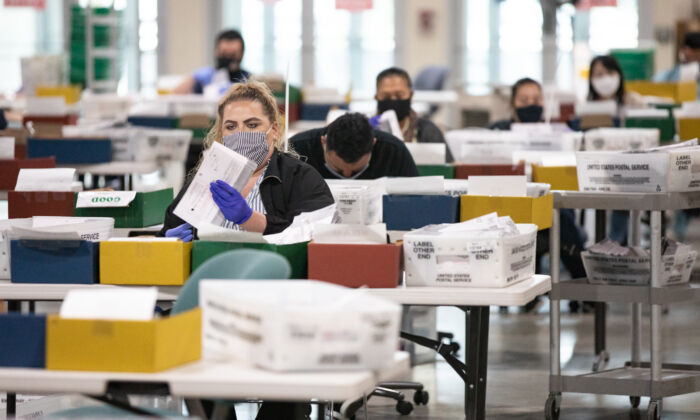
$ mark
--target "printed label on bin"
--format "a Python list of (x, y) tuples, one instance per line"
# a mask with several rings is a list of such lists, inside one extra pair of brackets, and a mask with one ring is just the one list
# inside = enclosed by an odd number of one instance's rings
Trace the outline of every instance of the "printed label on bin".
[(94, 191), (92, 192), (82, 192), (78, 193), (78, 198), (76, 204), (76, 208), (91, 208), (114, 207), (128, 207), (131, 202), (136, 198), (136, 191)]

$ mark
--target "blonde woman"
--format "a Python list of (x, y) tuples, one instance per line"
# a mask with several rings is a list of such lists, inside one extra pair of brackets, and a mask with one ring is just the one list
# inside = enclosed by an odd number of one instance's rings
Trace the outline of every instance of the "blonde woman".
[[(226, 219), (226, 227), (267, 234), (279, 233), (289, 226), (296, 215), (328, 206), (334, 202), (328, 186), (317, 171), (291, 154), (284, 151), (283, 125), (277, 103), (269, 88), (264, 83), (253, 81), (233, 85), (219, 102), (216, 121), (205, 141), (205, 150), (216, 141), (254, 161), (257, 168), (240, 193), (221, 179), (211, 183), (210, 188), (212, 197)], [(192, 227), (172, 213), (188, 186), (188, 182), (166, 211), (164, 226), (160, 236), (175, 237), (191, 242), (195, 235)]]

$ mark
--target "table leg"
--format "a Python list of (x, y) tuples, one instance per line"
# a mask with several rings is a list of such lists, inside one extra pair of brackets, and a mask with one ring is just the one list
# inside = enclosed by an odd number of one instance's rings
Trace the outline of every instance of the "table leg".
[[(637, 363), (641, 362), (641, 347), (642, 327), (641, 323), (642, 313), (642, 305), (639, 303), (632, 303), (632, 336), (631, 359), (632, 363)], [(630, 225), (629, 246), (640, 246), (640, 232), (641, 214), (639, 210), (632, 210), (630, 213)]]
[(8, 312), (21, 312), (21, 305), (22, 301), (14, 300), (11, 300), (7, 301), (8, 308)]
[[(652, 401), (657, 400), (657, 390), (654, 383), (661, 380), (662, 360), (662, 352), (660, 331), (661, 325), (661, 305), (657, 304), (651, 304), (650, 325), (651, 330), (650, 334), (651, 380), (650, 384)], [(661, 228), (661, 211), (651, 211), (651, 272), (649, 289), (650, 295), (653, 288), (657, 288), (661, 286), (661, 274), (662, 270), (661, 253), (661, 239), (662, 235)]]
[(16, 413), (16, 394), (14, 393), (7, 392), (6, 395), (6, 419), (10, 419), (15, 417)]
[[(597, 371), (599, 367), (609, 360), (609, 355), (606, 349), (606, 302), (596, 302), (594, 305), (594, 350), (596, 358), (593, 367), (593, 371)], [(596, 228), (596, 242), (602, 241), (606, 236), (606, 210), (596, 210), (595, 224)]]
[[(8, 391), (6, 394), (6, 401), (7, 399), (6, 408), (6, 419), (14, 418), (16, 414), (16, 394)], [(15, 300), (11, 300), (7, 301), (8, 312), (21, 312), (21, 301)]]
[(466, 314), (466, 339), (467, 343), (465, 347), (467, 371), (467, 379), (465, 383), (465, 415), (467, 420), (484, 420), (485, 414), (487, 368), (488, 348), (489, 316), (490, 314), (488, 306), (462, 308)]

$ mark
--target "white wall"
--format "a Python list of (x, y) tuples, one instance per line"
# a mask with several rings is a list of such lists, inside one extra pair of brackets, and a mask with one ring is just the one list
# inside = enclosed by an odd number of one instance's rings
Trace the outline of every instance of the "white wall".
[(692, 0), (653, 0), (653, 12), (654, 30), (661, 29), (673, 29), (673, 35), (669, 43), (655, 43), (655, 66), (657, 71), (670, 68), (676, 64), (675, 47), (675, 27), (677, 21), (690, 19), (692, 16)]
[[(449, 26), (450, 0), (400, 0), (404, 3), (401, 12), (403, 12), (403, 31), (404, 35), (402, 56), (404, 63), (396, 63), (403, 66), (410, 74), (415, 74), (424, 67), (432, 65), (448, 65), (449, 37)], [(434, 11), (433, 30), (429, 33), (424, 33), (421, 28), (420, 15), (424, 11)]]
[(210, 32), (207, 25), (209, 14), (210, 0), (160, 0), (162, 5), (159, 9), (159, 54), (161, 58), (159, 62), (159, 74), (191, 74), (195, 69), (207, 65), (212, 65), (211, 60), (213, 45), (208, 38)]

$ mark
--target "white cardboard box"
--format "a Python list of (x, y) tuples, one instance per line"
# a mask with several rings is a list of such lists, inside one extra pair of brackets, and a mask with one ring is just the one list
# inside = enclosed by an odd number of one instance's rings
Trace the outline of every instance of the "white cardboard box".
[(11, 261), (10, 254), (11, 232), (13, 226), (28, 228), (32, 226), (32, 218), (25, 218), (21, 219), (16, 219), (0, 220), (0, 279), (10, 279), (11, 270), (10, 261)]
[(584, 191), (613, 192), (683, 192), (700, 190), (700, 148), (679, 148), (645, 153), (595, 152), (577, 152), (577, 169), (579, 190)]
[(484, 287), (499, 288), (508, 286), (532, 277), (535, 271), (535, 257), (537, 226), (532, 224), (517, 224), (520, 235), (505, 236), (464, 233), (434, 234), (437, 225), (406, 233), (403, 237), (406, 286), (453, 287)]
[(647, 149), (659, 146), (660, 136), (660, 131), (656, 128), (599, 128), (587, 131), (584, 136), (584, 146), (586, 151), (600, 151), (604, 150), (608, 151), (639, 150)]
[[(631, 257), (594, 254), (584, 250), (581, 254), (589, 283), (596, 284), (627, 285), (648, 285), (650, 281), (650, 257)], [(661, 279), (661, 286), (688, 283), (698, 252), (686, 249), (685, 252), (680, 252), (676, 255), (668, 255), (662, 256), (663, 269)]]
[(362, 289), (351, 289), (323, 282), (300, 280), (263, 280), (247, 281), (205, 280), (200, 283), (200, 303), (203, 319), (203, 355), (204, 359), (225, 360), (235, 358), (262, 368), (279, 371), (313, 371), (379, 369), (392, 361), (398, 342), (401, 309), (398, 304), (372, 296)]

